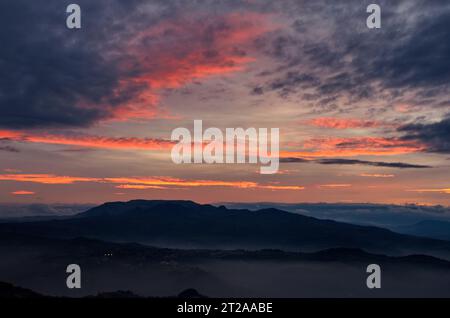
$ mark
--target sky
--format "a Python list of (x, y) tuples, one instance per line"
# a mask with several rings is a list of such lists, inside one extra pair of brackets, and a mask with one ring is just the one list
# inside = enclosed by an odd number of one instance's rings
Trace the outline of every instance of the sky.
[[(82, 28), (73, 31), (66, 27), (66, 2), (54, 0), (0, 0), (0, 203), (95, 203), (136, 199), (186, 199), (201, 202), (359, 202), (434, 205), (450, 205), (450, 14), (450, 3), (446, 1), (377, 1), (382, 11), (381, 29), (367, 29), (366, 6), (375, 1), (227, 0), (204, 1), (80, 0)], [(193, 120), (203, 120), (203, 127), (280, 128), (280, 168), (278, 174), (260, 175), (258, 164), (174, 164), (171, 159), (171, 132), (178, 127), (193, 129)]]

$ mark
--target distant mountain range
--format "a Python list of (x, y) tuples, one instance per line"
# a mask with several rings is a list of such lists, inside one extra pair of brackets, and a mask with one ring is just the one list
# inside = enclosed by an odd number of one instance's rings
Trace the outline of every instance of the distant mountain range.
[(450, 241), (450, 222), (434, 220), (426, 220), (410, 225), (393, 227), (392, 230), (401, 233), (418, 236), (425, 237), (429, 237), (437, 239), (445, 240)]
[(356, 225), (327, 220), (323, 220), (271, 208), (254, 211), (243, 209), (229, 209), (222, 206), (202, 205), (189, 201), (155, 201), (136, 200), (127, 202), (116, 202), (106, 203), (70, 218), (58, 220), (46, 220), (35, 222), (0, 224), (0, 232), (9, 233), (17, 233), (54, 238), (69, 238), (84, 237), (119, 242), (134, 242), (151, 245), (180, 248), (237, 249), (279, 249), (287, 251), (298, 251), (309, 252), (333, 248), (342, 248), (363, 249), (369, 252), (393, 255), (423, 254), (450, 259), (450, 242), (399, 234), (382, 228)]
[(231, 209), (242, 209), (257, 210), (271, 208), (275, 208), (290, 212), (296, 213), (321, 219), (325, 219), (354, 224), (374, 226), (391, 229), (398, 227), (407, 226), (424, 221), (437, 221), (450, 222), (450, 207), (437, 205), (435, 206), (424, 206), (412, 204), (403, 205), (364, 203), (285, 203), (267, 202), (245, 203), (218, 203), (218, 205), (224, 205)]

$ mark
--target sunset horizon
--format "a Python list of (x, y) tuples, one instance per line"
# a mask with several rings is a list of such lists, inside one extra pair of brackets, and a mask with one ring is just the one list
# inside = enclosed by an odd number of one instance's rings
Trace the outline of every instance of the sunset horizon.
[[(449, 78), (443, 57), (449, 54), (444, 24), (449, 10), (437, 11), (437, 4), (419, 4), (420, 11), (401, 4), (386, 4), (383, 28), (367, 29), (364, 4), (316, 4), (321, 10), (307, 2), (284, 1), (280, 3), (245, 1), (234, 3), (206, 1), (203, 5), (153, 3), (114, 4), (102, 11), (102, 4), (81, 3), (85, 13), (79, 29), (67, 29), (56, 1), (46, 6), (43, 20), (13, 6), (1, 10), (16, 20), (2, 36), (5, 45), (0, 60), (9, 62), (3, 66), (0, 123), (0, 202), (36, 203), (95, 203), (136, 199), (190, 199), (200, 202), (242, 201), (307, 202), (364, 202), (393, 204), (450, 205), (449, 162)], [(228, 128), (279, 129), (279, 168), (275, 174), (259, 175), (260, 164), (174, 164), (170, 156), (175, 141), (171, 139), (171, 132), (180, 126), (192, 131), (194, 120), (203, 120), (203, 127)], [(127, 15), (121, 17), (120, 10), (127, 10)], [(433, 16), (421, 15), (422, 10)]]

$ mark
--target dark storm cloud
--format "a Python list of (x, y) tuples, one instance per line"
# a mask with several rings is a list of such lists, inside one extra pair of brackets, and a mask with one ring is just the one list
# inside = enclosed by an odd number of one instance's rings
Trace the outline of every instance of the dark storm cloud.
[(27, 128), (72, 127), (89, 126), (103, 119), (116, 118), (124, 119), (153, 117), (156, 111), (154, 87), (165, 88), (177, 87), (198, 75), (215, 68), (216, 72), (233, 67), (248, 54), (239, 42), (220, 46), (220, 39), (239, 41), (239, 37), (232, 37), (255, 22), (236, 18), (232, 19), (226, 14), (250, 10), (255, 7), (245, 1), (219, 1), (135, 0), (127, 1), (115, 0), (77, 1), (82, 11), (82, 30), (67, 30), (66, 25), (66, 3), (59, 0), (2, 0), (0, 4), (0, 74), (0, 127), (19, 129)]
[(278, 160), (282, 163), (304, 163), (312, 161), (307, 159), (295, 157), (288, 157), (286, 158), (281, 158)]
[(417, 95), (413, 100), (417, 104), (426, 101), (427, 106), (443, 103), (442, 98), (448, 96), (450, 79), (450, 9), (450, 3), (442, 1), (378, 1), (382, 8), (382, 28), (378, 30), (369, 30), (365, 25), (367, 14), (365, 10), (370, 1), (353, 1), (337, 2), (325, 1), (291, 3), (289, 9), (294, 20), (288, 33), (279, 32), (260, 42), (261, 47), (280, 63), (275, 78), (268, 76), (264, 85), (259, 84), (265, 91), (276, 91), (282, 96), (304, 92), (306, 88), (323, 97), (345, 96), (355, 101), (376, 97), (382, 94), (384, 100), (392, 101), (401, 98), (408, 89)]
[(371, 69), (375, 76), (385, 80), (387, 85), (393, 87), (434, 87), (442, 85), (448, 85), (450, 78), (450, 40), (450, 11), (448, 5), (443, 5), (443, 10), (425, 18), (419, 18), (416, 25), (412, 27), (406, 39), (401, 43), (395, 45), (389, 46), (385, 49), (385, 55), (374, 60), (374, 64)]
[(293, 92), (298, 89), (312, 87), (319, 85), (320, 83), (319, 79), (313, 75), (309, 74), (303, 74), (299, 72), (295, 71), (289, 71), (284, 76), (273, 81), (269, 85), (269, 89), (279, 91), (281, 95), (285, 96)]
[[(450, 76), (450, 4), (436, 1), (416, 1), (408, 7), (409, 1), (381, 1), (383, 22), (381, 30), (368, 30), (365, 26), (367, 1), (303, 1), (299, 0), (261, 1), (162, 1), (78, 0), (82, 10), (82, 29), (75, 31), (65, 29), (65, 3), (57, 0), (40, 1), (2, 0), (0, 6), (0, 126), (12, 128), (87, 126), (100, 120), (114, 116), (121, 107), (135, 101), (149, 85), (126, 80), (142, 75), (139, 63), (125, 53), (122, 41), (161, 21), (175, 19), (180, 12), (191, 12), (192, 17), (201, 12), (220, 14), (245, 11), (267, 13), (282, 17), (291, 24), (254, 42), (255, 48), (272, 57), (277, 63), (262, 71), (251, 92), (257, 96), (274, 90), (284, 97), (300, 93), (304, 96), (315, 96), (310, 102), (325, 111), (336, 109), (340, 97), (344, 95), (356, 100), (382, 96), (383, 100), (391, 101), (403, 95), (405, 89), (412, 88), (418, 91), (414, 102), (418, 105), (436, 105), (444, 108), (449, 99), (439, 98), (447, 93)], [(215, 37), (230, 28), (225, 24), (217, 23), (205, 29), (199, 48), (203, 50), (203, 59), (220, 63), (223, 53), (212, 46)], [(155, 73), (162, 73), (156, 56), (148, 56), (149, 68), (155, 67)], [(169, 54), (181, 58), (195, 45), (187, 40), (183, 51)], [(247, 52), (237, 46), (233, 56), (245, 56)], [(169, 41), (180, 44), (181, 38), (166, 34)], [(194, 34), (192, 40), (197, 41), (200, 34)], [(167, 39), (159, 38), (160, 43), (168, 43)], [(147, 69), (146, 76), (151, 76), (152, 69)]]
[(399, 169), (406, 168), (431, 168), (431, 166), (423, 165), (413, 164), (398, 162), (386, 162), (374, 161), (370, 161), (351, 159), (342, 159), (336, 158), (338, 159), (322, 159), (316, 160), (317, 163), (327, 165), (364, 165), (380, 167), (401, 168)]
[(446, 116), (448, 117), (438, 122), (427, 124), (410, 124), (402, 126), (398, 130), (405, 134), (402, 139), (409, 140), (416, 140), (426, 145), (428, 152), (445, 153), (450, 153), (450, 116)]
[(44, 1), (5, 0), (0, 2), (0, 39), (1, 43), (0, 60), (0, 126), (11, 128), (53, 127), (68, 126), (87, 126), (101, 119), (111, 117), (117, 108), (135, 98), (144, 87), (137, 84), (120, 85), (119, 81), (132, 75), (119, 68), (119, 59), (113, 56), (119, 45), (116, 40), (128, 32), (126, 23), (119, 25), (113, 22), (126, 12), (137, 25), (144, 19), (135, 13), (137, 1), (76, 1), (82, 7), (82, 30), (70, 30), (66, 28), (66, 7), (68, 3), (54, 0)]
[(324, 159), (308, 159), (297, 157), (289, 157), (285, 158), (280, 158), (280, 163), (315, 163), (325, 165), (363, 165), (381, 167), (398, 168), (402, 169), (409, 168), (414, 168), (418, 169), (423, 168), (431, 168), (431, 166), (422, 165), (414, 164), (399, 162), (389, 162), (373, 161), (369, 161), (353, 159), (330, 158)]
[(12, 141), (8, 138), (0, 138), (0, 151), (15, 153), (19, 153), (21, 151), (15, 147), (14, 147), (9, 144)]
[(12, 152), (14, 153), (21, 152), (18, 149), (11, 146), (4, 146), (0, 145), (0, 151)]

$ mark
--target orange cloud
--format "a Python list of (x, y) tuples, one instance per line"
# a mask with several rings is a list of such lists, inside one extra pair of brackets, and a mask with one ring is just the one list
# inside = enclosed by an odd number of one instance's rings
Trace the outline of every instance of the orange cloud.
[(116, 149), (143, 149), (152, 150), (167, 149), (174, 144), (170, 141), (162, 140), (158, 139), (129, 137), (117, 138), (98, 136), (76, 136), (72, 137), (68, 136), (42, 135), (44, 136), (27, 136), (26, 140), (32, 142), (77, 146), (86, 147)]
[(169, 188), (160, 186), (144, 185), (134, 185), (126, 184), (124, 185), (120, 185), (116, 186), (116, 188), (123, 189), (136, 189), (140, 190), (151, 189), (167, 189)]
[(426, 147), (414, 141), (406, 141), (394, 138), (372, 137), (359, 137), (347, 138), (330, 137), (326, 138), (313, 138), (303, 143), (304, 150), (300, 151), (284, 151), (280, 152), (280, 157), (322, 157), (345, 156), (370, 155), (393, 155), (410, 153), (422, 151), (426, 149)]
[(416, 192), (424, 193), (427, 192), (433, 192), (445, 194), (450, 194), (450, 188), (442, 188), (440, 189), (419, 189), (407, 190), (405, 191)]
[(391, 178), (396, 176), (392, 174), (375, 174), (361, 173), (363, 174), (360, 174), (360, 176), (365, 177), (384, 178)]
[(300, 186), (281, 186), (265, 185), (261, 185), (257, 187), (261, 189), (279, 190), (304, 190), (305, 188), (306, 187)]
[[(208, 187), (212, 186), (229, 187), (242, 188), (253, 189), (257, 188), (258, 189), (281, 190), (303, 190), (306, 188), (302, 186), (286, 186), (262, 185), (258, 184), (246, 185), (242, 185), (242, 182), (226, 182), (203, 180), (199, 180), (194, 182), (189, 182), (171, 183), (170, 186), (187, 187)], [(170, 189), (167, 187), (151, 185), (131, 184), (123, 184), (116, 186), (116, 188), (125, 189), (136, 189), (140, 190), (149, 189)], [(164, 181), (163, 184), (167, 184)]]
[[(149, 29), (144, 30), (131, 39), (128, 45), (128, 49), (135, 58), (143, 75), (134, 80), (146, 82), (151, 88), (172, 88), (177, 87), (193, 80), (215, 75), (219, 75), (242, 70), (244, 65), (255, 60), (247, 55), (246, 52), (240, 51), (237, 47), (247, 47), (257, 38), (267, 32), (274, 30), (276, 26), (270, 23), (270, 16), (251, 12), (244, 13), (233, 13), (224, 15), (204, 16), (200, 15), (187, 17), (181, 16), (169, 21), (164, 21)], [(152, 40), (157, 41), (159, 46), (151, 46)]]
[(249, 54), (251, 44), (258, 36), (275, 29), (276, 26), (270, 23), (270, 15), (247, 12), (212, 16), (199, 14), (186, 16), (178, 16), (171, 20), (165, 20), (147, 29), (141, 31), (131, 38), (124, 45), (125, 50), (130, 58), (124, 60), (120, 66), (123, 74), (137, 74), (131, 77), (123, 79), (115, 94), (119, 98), (132, 87), (144, 88), (138, 97), (127, 103), (114, 111), (114, 119), (149, 118), (157, 116), (158, 111), (156, 105), (159, 100), (159, 89), (177, 88), (193, 81), (219, 75), (225, 75), (244, 70), (247, 65), (256, 59)]
[(28, 182), (44, 184), (71, 184), (75, 182), (100, 182), (102, 179), (92, 178), (77, 177), (65, 176), (59, 176), (51, 174), (0, 174), (0, 181), (9, 181), (24, 182)]
[(156, 187), (172, 186), (185, 187), (229, 187), (247, 189), (252, 189), (256, 188), (259, 189), (282, 190), (303, 190), (304, 186), (267, 185), (263, 185), (255, 182), (247, 181), (233, 181), (211, 180), (189, 180), (166, 177), (142, 177), (138, 178), (105, 178), (104, 181), (111, 183), (118, 183), (122, 184), (116, 187), (126, 189), (150, 189)]
[(319, 117), (321, 118), (316, 118), (309, 121), (307, 123), (314, 126), (326, 128), (340, 129), (359, 128), (375, 128), (387, 125), (380, 122), (368, 120), (354, 119), (350, 119), (327, 117)]
[(131, 184), (145, 185), (156, 186), (178, 186), (189, 187), (212, 186), (232, 187), (243, 188), (253, 188), (258, 186), (258, 184), (254, 182), (238, 181), (231, 181), (209, 180), (187, 180), (175, 178), (165, 177), (142, 177), (138, 178), (104, 178), (105, 181), (110, 183)]
[(322, 185), (317, 186), (320, 188), (343, 188), (350, 187), (353, 185), (349, 184), (324, 184)]
[(217, 187), (228, 187), (246, 189), (259, 189), (282, 190), (304, 190), (303, 186), (279, 185), (265, 185), (250, 181), (234, 181), (212, 180), (191, 180), (167, 177), (131, 177), (109, 178), (92, 178), (65, 176), (61, 176), (50, 174), (5, 174), (0, 176), (0, 181), (30, 182), (44, 184), (72, 184), (76, 182), (88, 182), (103, 183), (118, 184), (115, 188), (124, 189), (164, 189), (168, 187)]
[(83, 135), (60, 135), (43, 133), (41, 134), (30, 134), (13, 131), (0, 131), (0, 139), (5, 138), (16, 141), (23, 142), (39, 143), (63, 145), (94, 148), (117, 149), (132, 149), (155, 150), (167, 149), (174, 145), (172, 141), (160, 139), (145, 138), (127, 137), (117, 138), (101, 136)]
[(21, 190), (17, 191), (11, 192), (12, 195), (34, 195), (35, 193), (35, 192), (23, 190)]
[(0, 130), (0, 139), (10, 139), (14, 140), (19, 139), (22, 137), (22, 133), (15, 131), (4, 130)]
[(394, 109), (398, 112), (403, 113), (407, 113), (412, 111), (413, 109), (413, 107), (409, 105), (405, 104), (398, 104), (394, 106)]

